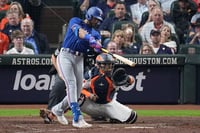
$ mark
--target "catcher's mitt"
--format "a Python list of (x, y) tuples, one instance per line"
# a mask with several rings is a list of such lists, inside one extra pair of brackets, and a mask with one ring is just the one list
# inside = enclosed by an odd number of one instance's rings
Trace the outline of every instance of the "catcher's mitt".
[(112, 79), (113, 83), (117, 86), (122, 86), (127, 84), (129, 79), (129, 77), (124, 68), (119, 68), (115, 70), (112, 75)]
[(54, 117), (55, 117), (51, 111), (47, 109), (43, 108), (41, 108), (40, 111), (40, 117), (42, 117), (44, 121), (45, 124), (50, 124), (54, 121)]

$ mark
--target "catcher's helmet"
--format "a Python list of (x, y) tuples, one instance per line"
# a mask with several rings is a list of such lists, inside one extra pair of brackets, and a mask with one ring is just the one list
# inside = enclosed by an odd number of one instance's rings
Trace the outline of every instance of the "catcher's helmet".
[(115, 60), (110, 54), (102, 53), (103, 54), (99, 54), (96, 58), (96, 63), (99, 64), (111, 64), (115, 63)]
[(88, 9), (86, 13), (86, 18), (87, 20), (91, 20), (92, 18), (93, 17), (101, 21), (103, 21), (103, 17), (102, 19), (103, 15), (103, 12), (100, 8), (96, 7), (92, 7)]
[(103, 53), (99, 55), (96, 57), (96, 63), (100, 71), (101, 72), (107, 75), (111, 75), (111, 71), (112, 72), (115, 61), (114, 58), (109, 54)]

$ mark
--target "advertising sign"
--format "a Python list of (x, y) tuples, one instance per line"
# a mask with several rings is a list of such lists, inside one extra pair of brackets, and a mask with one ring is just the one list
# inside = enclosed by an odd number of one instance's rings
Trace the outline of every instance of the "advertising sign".
[[(133, 56), (135, 57), (129, 57), (129, 59), (137, 63), (136, 67), (132, 67), (132, 68), (118, 62), (117, 67), (122, 67), (126, 68), (127, 73), (133, 75), (135, 82), (132, 87), (125, 88), (121, 87), (119, 90), (117, 98), (120, 102), (129, 104), (136, 103), (177, 103), (179, 102), (181, 74), (181, 65), (184, 61), (184, 57), (172, 56), (140, 57)], [(9, 103), (22, 103), (26, 104), (31, 103), (48, 103), (48, 96), (54, 82), (54, 76), (48, 74), (52, 64), (49, 54), (48, 56), (39, 56), (0, 56), (0, 80), (1, 84), (0, 87), (1, 91), (0, 96), (0, 103), (6, 104)]]
[(134, 76), (135, 81), (135, 85), (131, 88), (126, 89), (122, 87), (119, 91), (118, 95), (118, 99), (120, 102), (129, 104), (132, 103), (160, 103), (178, 103), (179, 101), (180, 87), (180, 75), (181, 71), (179, 67), (158, 67), (160, 66), (154, 67), (146, 67), (143, 66), (139, 67), (131, 68), (127, 67), (126, 69), (128, 73)]

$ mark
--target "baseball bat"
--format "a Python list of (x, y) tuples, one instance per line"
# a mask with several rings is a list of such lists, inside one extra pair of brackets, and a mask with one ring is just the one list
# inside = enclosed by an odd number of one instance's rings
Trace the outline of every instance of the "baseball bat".
[(117, 54), (110, 53), (109, 51), (103, 48), (100, 49), (105, 53), (107, 53), (111, 55), (115, 58), (130, 66), (133, 67), (137, 64), (136, 63), (124, 57)]

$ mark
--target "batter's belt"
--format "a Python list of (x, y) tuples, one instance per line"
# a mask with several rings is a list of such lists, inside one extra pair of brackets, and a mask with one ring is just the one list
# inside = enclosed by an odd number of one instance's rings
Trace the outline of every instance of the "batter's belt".
[(69, 48), (61, 48), (61, 51), (67, 52), (72, 54), (76, 56), (84, 56), (84, 53), (77, 51), (75, 51)]

